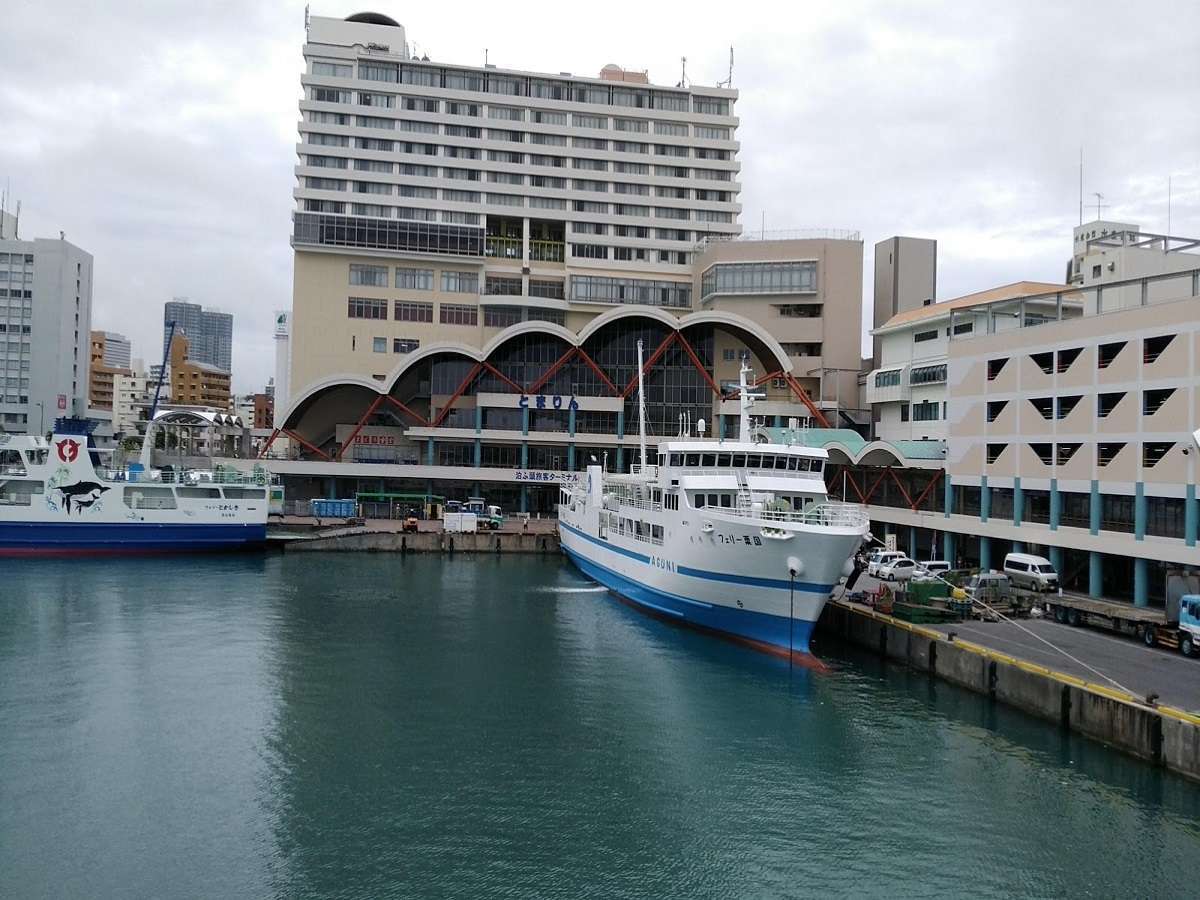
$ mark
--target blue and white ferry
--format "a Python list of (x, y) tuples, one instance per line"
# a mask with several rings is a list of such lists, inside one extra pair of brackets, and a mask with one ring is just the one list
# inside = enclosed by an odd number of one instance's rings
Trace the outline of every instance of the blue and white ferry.
[[(103, 463), (103, 452), (88, 446), (86, 434), (54, 434), (50, 440), (35, 435), (0, 435), (0, 557), (202, 551), (236, 549), (265, 543), (271, 477), (261, 470), (248, 474), (234, 471), (156, 470), (143, 463), (117, 469)], [(148, 463), (149, 450), (143, 450), (143, 459)]]
[[(725, 635), (763, 650), (781, 655), (808, 654), (811, 632), (835, 584), (852, 570), (852, 557), (866, 538), (870, 521), (864, 506), (829, 501), (823, 477), (828, 454), (824, 449), (754, 442), (749, 414), (755, 398), (751, 393), (745, 364), (741, 374), (741, 427), (738, 441), (674, 440), (659, 443), (654, 462), (633, 466), (631, 474), (614, 474), (592, 464), (583, 483), (563, 488), (559, 510), (560, 547), (582, 572), (623, 598), (659, 616)], [(647, 459), (644, 432), (641, 436), (642, 460)]]

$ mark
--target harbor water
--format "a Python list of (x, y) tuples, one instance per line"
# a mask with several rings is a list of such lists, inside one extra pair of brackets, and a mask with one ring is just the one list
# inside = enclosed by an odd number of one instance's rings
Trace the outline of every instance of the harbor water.
[(978, 697), (819, 638), (814, 646), (832, 670), (815, 672), (643, 616), (590, 585), (557, 556), (514, 558), (285, 553), (188, 559), (5, 561), (0, 570), (0, 897), (824, 897), (1195, 896), (1200, 837), (1200, 787)]

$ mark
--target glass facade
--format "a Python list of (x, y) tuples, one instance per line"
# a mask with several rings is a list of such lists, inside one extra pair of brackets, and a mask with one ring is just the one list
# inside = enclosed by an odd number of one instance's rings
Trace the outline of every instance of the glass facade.
[(706, 297), (716, 293), (729, 294), (763, 294), (817, 292), (817, 261), (792, 261), (788, 262), (760, 262), (715, 264), (703, 273), (701, 281), (701, 295)]

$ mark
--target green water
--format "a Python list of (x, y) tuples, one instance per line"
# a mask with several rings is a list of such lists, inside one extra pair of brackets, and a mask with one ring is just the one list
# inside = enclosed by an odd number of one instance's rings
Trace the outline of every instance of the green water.
[(1200, 845), (1200, 788), (967, 694), (839, 645), (815, 644), (835, 670), (821, 675), (641, 616), (595, 590), (559, 559), (430, 558), (298, 554), (177, 560), (0, 562), (0, 897), (928, 897), (1195, 896)]

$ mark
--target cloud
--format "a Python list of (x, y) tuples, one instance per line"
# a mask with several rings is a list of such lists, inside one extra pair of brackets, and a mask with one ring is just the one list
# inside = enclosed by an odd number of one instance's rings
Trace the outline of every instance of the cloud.
[[(1160, 230), (1166, 227), (1166, 178), (1173, 174), (1172, 226), (1176, 233), (1200, 233), (1200, 58), (1195, 51), (1200, 4), (1177, 2), (1145, 7), (1103, 2), (752, 4), (606, 4), (600, 16), (564, 8), (544, 17), (500, 14), (494, 4), (379, 8), (401, 20), (422, 51), (447, 62), (482, 63), (484, 51), (500, 66), (591, 75), (608, 61), (648, 70), (656, 83), (675, 83), (686, 55), (688, 76), (703, 84), (726, 78), (729, 45), (735, 46), (745, 229), (757, 229), (764, 212), (768, 228), (851, 227), (863, 232), (870, 272), (872, 244), (897, 232), (939, 239), (939, 296), (945, 298), (1023, 278), (1061, 279), (1078, 213), (1078, 151), (1085, 147), (1085, 191), (1103, 193), (1107, 216)], [(239, 391), (259, 387), (273, 371), (272, 310), (290, 306), (292, 271), (289, 235), (304, 4), (220, 2), (57, 3), (9, 0), (0, 37), (0, 117), (5, 123), (0, 172), (24, 202), (23, 235), (55, 235), (59, 230), (96, 256), (94, 325), (128, 333), (144, 357), (161, 347), (161, 303), (177, 294), (235, 313), (234, 378)], [(313, 15), (348, 15), (360, 5), (337, 0), (313, 5)]]

